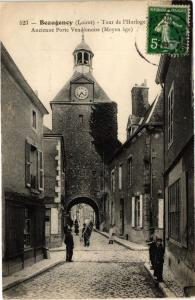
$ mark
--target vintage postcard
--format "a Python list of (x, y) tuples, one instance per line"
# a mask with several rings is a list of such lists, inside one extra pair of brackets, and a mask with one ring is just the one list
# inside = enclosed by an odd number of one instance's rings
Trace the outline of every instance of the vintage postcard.
[(1, 78), (1, 123), (2, 249), (2, 289), (4, 299), (82, 299), (186, 297), (195, 296), (195, 221), (194, 198), (194, 124), (192, 39), (193, 29), (193, 9), (191, 1), (148, 0), (100, 1), (85, 1), (43, 2), (0, 2)]

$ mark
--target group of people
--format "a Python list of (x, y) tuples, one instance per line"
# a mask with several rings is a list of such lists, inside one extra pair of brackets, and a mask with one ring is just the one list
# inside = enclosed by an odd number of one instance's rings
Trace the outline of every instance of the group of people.
[[(68, 262), (72, 262), (73, 253), (74, 245), (74, 241), (72, 233), (72, 226), (65, 225), (64, 231), (65, 237), (64, 242), (66, 246), (66, 261)], [(90, 245), (90, 239), (93, 228), (93, 223), (91, 220), (87, 226), (84, 222), (82, 230), (82, 235), (80, 241), (83, 242), (85, 247)], [(79, 236), (79, 224), (77, 218), (74, 223), (75, 233), (75, 235)], [(73, 225), (73, 223), (70, 224)]]
[(164, 254), (165, 250), (164, 249), (161, 238), (156, 238), (153, 236), (151, 236), (149, 243), (148, 241), (149, 249), (149, 256), (151, 265), (151, 269), (154, 270), (154, 276), (155, 278), (158, 282), (162, 282), (163, 280), (163, 272)]

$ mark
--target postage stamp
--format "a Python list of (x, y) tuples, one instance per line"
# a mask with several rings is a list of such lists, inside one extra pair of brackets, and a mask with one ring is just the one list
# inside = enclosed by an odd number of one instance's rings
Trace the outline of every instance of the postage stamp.
[(147, 54), (167, 54), (181, 56), (188, 54), (189, 25), (189, 6), (177, 6), (155, 7), (148, 7), (148, 17), (147, 40)]

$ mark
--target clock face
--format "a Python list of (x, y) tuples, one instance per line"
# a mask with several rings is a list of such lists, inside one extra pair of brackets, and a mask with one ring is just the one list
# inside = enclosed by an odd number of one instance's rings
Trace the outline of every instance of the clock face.
[(87, 98), (88, 96), (88, 89), (86, 87), (82, 86), (78, 86), (75, 90), (75, 95), (77, 98), (82, 100)]

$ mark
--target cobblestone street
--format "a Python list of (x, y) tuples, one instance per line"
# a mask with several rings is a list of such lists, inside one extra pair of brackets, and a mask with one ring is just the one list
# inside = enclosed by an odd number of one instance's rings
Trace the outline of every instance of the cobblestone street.
[[(57, 266), (31, 280), (4, 292), (4, 298), (14, 298), (25, 299), (34, 298), (38, 299), (81, 298), (115, 298), (144, 297), (162, 297), (161, 292), (155, 287), (153, 282), (144, 268), (144, 262), (148, 260), (148, 255), (147, 251), (131, 251), (117, 244), (108, 245), (108, 239), (95, 232), (92, 233), (91, 244), (89, 248), (85, 248), (80, 242), (79, 237), (74, 237), (75, 242), (74, 257), (73, 255), (74, 262), (70, 263), (64, 262), (64, 264)], [(60, 253), (65, 257), (65, 252)]]

